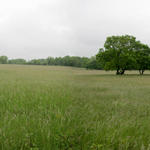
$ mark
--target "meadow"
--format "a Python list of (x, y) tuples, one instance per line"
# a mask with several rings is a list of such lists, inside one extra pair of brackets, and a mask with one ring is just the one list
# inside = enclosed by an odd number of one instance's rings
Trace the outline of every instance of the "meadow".
[(150, 72), (147, 71), (145, 75), (141, 76), (135, 71), (126, 72), (126, 75), (122, 76), (116, 76), (114, 72), (109, 72), (66, 67), (46, 66), (14, 65), (0, 65), (0, 150), (150, 150)]

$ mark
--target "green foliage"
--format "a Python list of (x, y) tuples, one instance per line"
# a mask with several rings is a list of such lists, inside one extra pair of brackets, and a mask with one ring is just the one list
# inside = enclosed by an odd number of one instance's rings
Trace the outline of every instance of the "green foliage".
[(27, 64), (34, 65), (47, 65), (48, 63), (47, 59), (32, 59), (31, 61), (27, 62)]
[(8, 57), (6, 56), (0, 56), (0, 64), (7, 64), (8, 62)]
[(148, 46), (143, 44), (138, 41), (136, 41), (136, 38), (132, 36), (126, 35), (124, 36), (112, 36), (107, 38), (105, 43), (104, 45), (104, 49), (100, 49), (99, 52), (96, 56), (97, 61), (102, 65), (105, 70), (117, 70), (116, 74), (118, 75), (122, 74), (121, 75), (127, 70), (137, 69), (143, 72), (146, 68), (147, 70), (149, 65), (150, 65), (149, 61), (150, 61), (149, 57), (150, 51)]
[[(53, 65), (64, 66), (79, 67), (84, 68), (95, 69), (99, 69), (99, 67), (97, 67), (97, 63), (95, 58), (94, 61), (95, 61), (94, 63), (92, 62), (93, 60), (93, 58), (82, 57), (74, 56), (65, 56), (63, 57), (59, 57), (53, 58), (55, 57), (49, 57), (46, 59), (34, 59), (28, 62), (27, 63), (27, 64), (38, 65)], [(91, 66), (90, 63), (93, 63), (93, 65)], [(88, 67), (89, 65), (90, 67)]]
[(20, 59), (22, 58), (18, 59), (14, 59), (8, 60), (8, 63), (11, 64), (26, 64), (26, 60), (24, 59)]
[(101, 70), (102, 69), (101, 64), (98, 63), (96, 59), (96, 56), (94, 56), (90, 58), (86, 66), (87, 69), (94, 69)]
[(135, 56), (134, 56), (136, 61), (135, 68), (135, 69), (139, 70), (140, 74), (143, 74), (145, 70), (146, 70), (150, 69), (150, 50), (149, 46), (141, 43), (142, 42), (137, 42), (136, 47)]
[(47, 60), (47, 65), (54, 65), (55, 63), (55, 58), (51, 57), (48, 57)]
[[(24, 59), (9, 59), (8, 62), (8, 64), (19, 64), (36, 65), (48, 65), (65, 66), (78, 67), (92, 69), (101, 69), (101, 68), (98, 64), (95, 57), (88, 58), (88, 57), (69, 56), (65, 56), (63, 57), (59, 57), (53, 58), (55, 57), (49, 57), (45, 59), (34, 59), (27, 61)], [(7, 62), (7, 61), (3, 61), (3, 56), (1, 56), (0, 59), (1, 59), (0, 62), (6, 64)]]

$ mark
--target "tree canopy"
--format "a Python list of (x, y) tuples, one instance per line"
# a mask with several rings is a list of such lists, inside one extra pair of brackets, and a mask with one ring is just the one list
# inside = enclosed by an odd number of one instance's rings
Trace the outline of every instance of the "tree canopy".
[(134, 36), (126, 35), (122, 35), (124, 36), (112, 36), (107, 38), (103, 48), (100, 49), (98, 54), (96, 56), (97, 61), (102, 65), (105, 70), (116, 70), (116, 74), (118, 75), (122, 75), (124, 74), (126, 70), (137, 69), (140, 71), (140, 74), (143, 74), (144, 70), (147, 69), (148, 69), (150, 59), (149, 58), (150, 50), (148, 46), (144, 44), (142, 44), (139, 40), (138, 42)]

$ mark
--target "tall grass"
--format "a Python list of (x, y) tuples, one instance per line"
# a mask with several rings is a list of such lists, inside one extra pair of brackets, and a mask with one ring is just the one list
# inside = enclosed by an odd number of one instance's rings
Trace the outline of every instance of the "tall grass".
[(150, 149), (150, 77), (148, 74), (144, 76), (135, 75), (135, 72), (127, 72), (131, 75), (119, 76), (114, 76), (115, 72), (91, 71), (82, 69), (66, 67), (27, 66), (7, 65), (0, 65), (0, 149), (5, 150), (131, 150)]

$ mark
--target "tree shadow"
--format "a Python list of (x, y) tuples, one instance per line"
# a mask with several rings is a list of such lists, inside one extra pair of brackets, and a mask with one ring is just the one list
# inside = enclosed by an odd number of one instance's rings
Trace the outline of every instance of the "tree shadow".
[(85, 74), (87, 75), (84, 74), (79, 76), (83, 76), (86, 77), (84, 76), (91, 77), (113, 77), (117, 78), (130, 77), (150, 77), (150, 74), (142, 74), (144, 75), (136, 74), (126, 74), (122, 75), (110, 74)]

